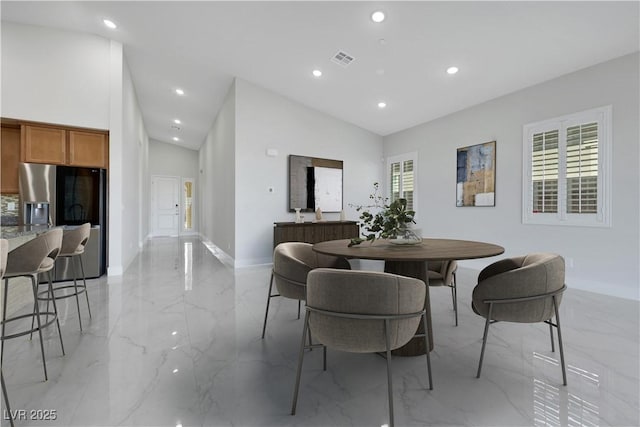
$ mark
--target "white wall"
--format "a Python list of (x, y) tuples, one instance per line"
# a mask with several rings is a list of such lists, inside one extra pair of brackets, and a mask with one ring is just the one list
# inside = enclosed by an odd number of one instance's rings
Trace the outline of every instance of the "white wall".
[(3, 21), (1, 26), (2, 84), (1, 109), (0, 114), (5, 117), (101, 129), (109, 129), (110, 99), (110, 41), (97, 36), (60, 31), (42, 27), (17, 24)]
[[(241, 266), (272, 262), (273, 223), (279, 221), (292, 221), (295, 215), (288, 211), (288, 155), (292, 154), (342, 160), (344, 164), (344, 179), (343, 200), (348, 219), (358, 219), (355, 210), (349, 207), (349, 203), (361, 204), (367, 201), (373, 183), (382, 178), (382, 137), (302, 105), (243, 80), (236, 79), (236, 101), (235, 218), (235, 266)], [(278, 150), (278, 157), (266, 157), (267, 147)], [(324, 219), (339, 219), (339, 213), (326, 213)], [(268, 186), (276, 190), (272, 193), (268, 192)], [(307, 220), (312, 219), (309, 213)]]
[(181, 176), (196, 179), (198, 174), (198, 151), (151, 139), (149, 146), (149, 175)]
[(122, 139), (122, 158), (114, 160), (121, 165), (121, 214), (122, 222), (120, 238), (115, 238), (121, 242), (121, 261), (122, 271), (126, 270), (137, 254), (141, 243), (139, 237), (148, 234), (148, 230), (143, 229), (144, 225), (141, 221), (144, 207), (149, 206), (141, 195), (149, 193), (139, 193), (138, 188), (144, 188), (142, 182), (147, 180), (148, 172), (142, 159), (148, 152), (149, 141), (147, 136), (132, 80), (126, 61), (123, 64), (122, 105), (123, 128)]
[(235, 229), (236, 225), (235, 210), (236, 187), (235, 180), (236, 169), (235, 164), (236, 110), (235, 82), (229, 89), (222, 106), (200, 150), (199, 156), (200, 172), (200, 199), (201, 203), (200, 232), (205, 239), (211, 241), (233, 259), (235, 252)]
[[(185, 178), (190, 178), (194, 181), (195, 194), (199, 195), (199, 155), (198, 151), (154, 140), (150, 140), (149, 149), (149, 176), (157, 175), (174, 176)], [(192, 209), (192, 222), (194, 226), (194, 230), (198, 230), (199, 197), (197, 195), (194, 199)]]
[(3, 22), (1, 30), (2, 38), (2, 81), (1, 116), (11, 118), (109, 130), (110, 156), (109, 183), (109, 274), (121, 274), (137, 253), (138, 237), (148, 225), (140, 222), (142, 205), (139, 200), (140, 177), (146, 174), (146, 147), (148, 143), (130, 75), (124, 61), (122, 44), (89, 34), (63, 31), (41, 27)]
[[(385, 137), (384, 150), (386, 156), (415, 151), (419, 152), (419, 225), (427, 236), (489, 241), (506, 247), (505, 257), (536, 251), (556, 252), (573, 261), (573, 268), (567, 263), (567, 286), (628, 298), (639, 299), (639, 217), (639, 109), (639, 55), (633, 54), (558, 78), (401, 132)], [(522, 128), (524, 124), (609, 104), (613, 105), (613, 228), (601, 228), (522, 225)], [(456, 175), (456, 148), (497, 140), (496, 207), (455, 208)], [(467, 266), (480, 268), (495, 259), (466, 262)]]

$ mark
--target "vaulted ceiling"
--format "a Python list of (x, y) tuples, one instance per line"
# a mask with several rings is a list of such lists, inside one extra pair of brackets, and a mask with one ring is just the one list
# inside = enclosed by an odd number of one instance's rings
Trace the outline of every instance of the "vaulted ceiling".
[[(639, 50), (639, 2), (586, 1), (510, 2), (363, 1), (275, 2), (169, 1), (57, 2), (1, 1), (2, 20), (95, 34), (122, 42), (146, 126), (150, 138), (195, 149), (201, 145), (235, 76), (315, 109), (381, 135), (387, 135), (558, 76)], [(347, 67), (331, 60), (340, 51), (354, 58)], [(382, 10), (387, 18), (379, 24), (371, 20), (372, 12)], [(116, 29), (107, 29), (102, 22), (106, 17), (118, 25)], [(445, 71), (451, 66), (458, 67), (459, 73), (451, 75)], [(175, 88), (184, 88), (185, 96), (175, 96)], [(321, 77), (313, 77), (312, 70), (321, 70)], [(378, 108), (379, 101), (386, 103), (386, 108)]]

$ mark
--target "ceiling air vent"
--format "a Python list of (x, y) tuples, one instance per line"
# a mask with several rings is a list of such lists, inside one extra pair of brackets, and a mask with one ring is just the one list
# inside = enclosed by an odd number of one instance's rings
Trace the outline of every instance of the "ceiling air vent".
[(354, 57), (342, 51), (338, 51), (331, 60), (333, 62), (345, 67), (349, 66), (350, 64), (354, 59)]

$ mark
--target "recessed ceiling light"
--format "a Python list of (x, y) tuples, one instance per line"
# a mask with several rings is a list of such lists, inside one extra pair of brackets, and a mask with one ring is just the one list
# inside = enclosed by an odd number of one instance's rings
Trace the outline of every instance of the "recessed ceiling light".
[(313, 76), (317, 77), (321, 77), (322, 75), (322, 71), (321, 71), (317, 69), (316, 69), (312, 71)]
[(179, 88), (177, 88), (176, 90), (175, 88), (175, 93), (181, 96), (185, 94), (184, 90)]
[(108, 19), (103, 19), (103, 21), (104, 25), (111, 29), (116, 29), (117, 27), (117, 25), (112, 21)]
[(176, 141), (180, 141), (181, 140), (177, 137), (173, 137), (172, 140), (178, 142)]
[(174, 123), (177, 124), (181, 124), (181, 120), (179, 119), (174, 119)]
[(460, 70), (457, 67), (453, 66), (451, 67), (450, 67), (446, 70), (448, 74), (455, 74)]
[(386, 102), (380, 102), (377, 104), (380, 109), (382, 109), (386, 107), (387, 106)]
[(372, 13), (371, 18), (373, 22), (379, 23), (383, 22), (385, 18), (385, 14), (381, 11), (376, 11)]

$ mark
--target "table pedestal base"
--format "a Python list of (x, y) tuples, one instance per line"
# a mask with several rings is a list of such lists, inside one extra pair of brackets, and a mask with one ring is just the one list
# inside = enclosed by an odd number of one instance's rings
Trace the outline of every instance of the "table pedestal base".
[[(433, 350), (433, 335), (431, 318), (430, 301), (428, 279), (428, 263), (425, 261), (385, 261), (385, 272), (396, 274), (409, 277), (417, 278), (424, 281), (426, 285), (425, 306), (426, 310), (427, 324), (428, 329), (427, 334), (429, 345), (429, 351)], [(398, 356), (417, 356), (426, 354), (425, 342), (423, 337), (414, 337), (404, 346), (392, 351), (392, 354)], [(423, 334), (424, 330), (423, 322), (421, 321), (416, 333)]]

